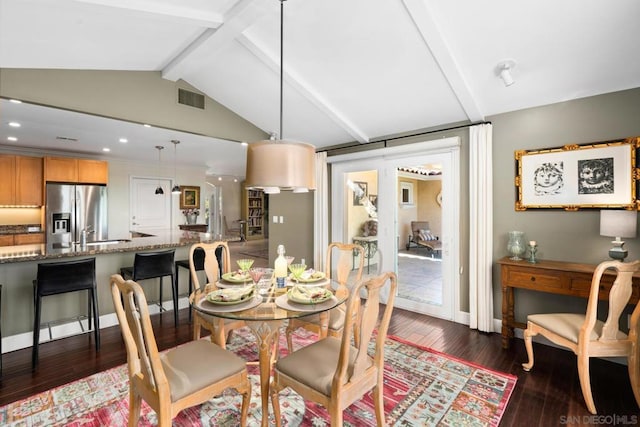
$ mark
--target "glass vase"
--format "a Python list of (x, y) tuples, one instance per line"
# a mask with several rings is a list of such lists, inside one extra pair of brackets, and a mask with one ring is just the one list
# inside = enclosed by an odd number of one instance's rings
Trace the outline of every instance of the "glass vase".
[(524, 232), (518, 231), (509, 231), (509, 239), (507, 247), (508, 252), (512, 255), (510, 258), (512, 260), (522, 260), (521, 255), (525, 252), (525, 248), (523, 236), (524, 236)]

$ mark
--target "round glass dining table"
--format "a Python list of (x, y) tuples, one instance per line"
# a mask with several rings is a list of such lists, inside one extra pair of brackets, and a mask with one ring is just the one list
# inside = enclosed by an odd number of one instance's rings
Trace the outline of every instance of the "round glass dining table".
[[(196, 291), (191, 299), (193, 308), (201, 313), (215, 317), (213, 340), (216, 344), (225, 347), (225, 340), (224, 319), (243, 320), (251, 330), (256, 337), (259, 351), (259, 363), (262, 409), (262, 426), (268, 426), (268, 416), (269, 386), (272, 363), (277, 354), (279, 334), (280, 329), (286, 319), (299, 318), (315, 314), (319, 315), (321, 328), (319, 339), (326, 338), (328, 330), (329, 311), (345, 302), (348, 296), (347, 292), (334, 294), (330, 299), (317, 303), (297, 303), (290, 300), (286, 290), (278, 290), (271, 287), (266, 295), (259, 295), (256, 291), (254, 296), (240, 303), (234, 304), (216, 304), (207, 300), (207, 294)], [(328, 288), (337, 288), (337, 284), (327, 279), (312, 285), (317, 286), (324, 286)], [(217, 287), (231, 287), (228, 283), (218, 282)]]

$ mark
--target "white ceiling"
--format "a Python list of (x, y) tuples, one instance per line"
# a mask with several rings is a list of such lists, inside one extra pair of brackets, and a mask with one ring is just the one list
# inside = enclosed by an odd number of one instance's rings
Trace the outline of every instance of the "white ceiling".
[[(491, 115), (640, 86), (640, 38), (637, 32), (640, 4), (637, 0), (541, 0), (535, 1), (493, 0), (291, 0), (284, 2), (284, 138), (309, 142), (319, 148), (355, 141), (363, 143), (384, 136), (454, 123), (480, 121)], [(0, 67), (111, 70), (156, 70), (169, 80), (182, 79), (267, 132), (279, 131), (279, 0), (4, 0), (0, 0)], [(495, 69), (505, 59), (514, 60), (514, 85), (505, 88)], [(205, 161), (203, 154), (195, 149), (193, 161)]]

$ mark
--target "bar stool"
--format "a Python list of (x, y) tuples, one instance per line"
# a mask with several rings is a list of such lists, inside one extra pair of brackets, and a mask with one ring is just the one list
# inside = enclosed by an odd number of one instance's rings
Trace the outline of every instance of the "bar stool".
[[(190, 267), (188, 258), (183, 260), (179, 260), (175, 262), (176, 278), (176, 286), (179, 290), (179, 267), (186, 268), (189, 278), (188, 296), (191, 295), (193, 287), (193, 281), (190, 272)], [(204, 270), (205, 251), (198, 247), (194, 252), (194, 266), (197, 272)], [(223, 268), (222, 255), (222, 248), (218, 247), (215, 252), (219, 267), (219, 274), (222, 275)], [(191, 322), (192, 316), (192, 311), (190, 307), (189, 312), (189, 322)]]
[(120, 269), (121, 275), (125, 280), (130, 279), (137, 282), (148, 279), (159, 278), (160, 289), (158, 306), (160, 307), (160, 313), (165, 310), (163, 306), (163, 279), (166, 275), (171, 277), (174, 312), (174, 321), (176, 328), (178, 324), (178, 303), (177, 286), (175, 280), (175, 267), (174, 263), (175, 249), (166, 251), (142, 253), (136, 253), (134, 259), (134, 265), (131, 267), (124, 267)]
[(100, 344), (99, 321), (96, 286), (95, 263), (95, 258), (83, 259), (84, 260), (38, 264), (37, 273), (37, 278), (34, 282), (34, 323), (32, 357), (32, 368), (36, 367), (38, 363), (38, 354), (41, 314), (42, 297), (84, 290), (88, 290), (88, 319), (89, 331), (92, 327), (92, 319), (94, 323), (95, 349), (99, 352)]

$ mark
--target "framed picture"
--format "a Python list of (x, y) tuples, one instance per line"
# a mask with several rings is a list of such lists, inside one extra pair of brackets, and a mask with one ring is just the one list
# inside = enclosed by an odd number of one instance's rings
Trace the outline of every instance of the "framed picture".
[(180, 186), (181, 193), (180, 196), (180, 209), (200, 209), (200, 186)]
[(413, 183), (402, 181), (404, 182), (400, 182), (400, 205), (404, 207), (408, 207), (413, 206), (414, 202), (414, 187)]
[(516, 212), (534, 208), (556, 208), (572, 211), (588, 208), (601, 209), (638, 209), (637, 188), (636, 157), (640, 141), (640, 136), (618, 141), (611, 141), (580, 145), (575, 144), (551, 149), (533, 150), (521, 150), (515, 152), (516, 168)]
[(361, 201), (362, 198), (368, 196), (368, 183), (364, 182), (354, 181), (353, 200), (353, 206), (362, 206), (363, 204)]

